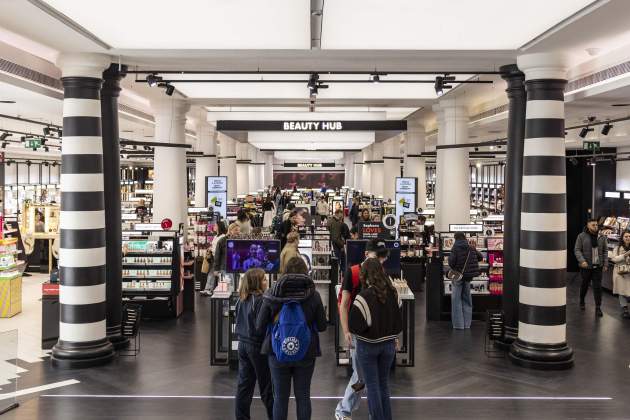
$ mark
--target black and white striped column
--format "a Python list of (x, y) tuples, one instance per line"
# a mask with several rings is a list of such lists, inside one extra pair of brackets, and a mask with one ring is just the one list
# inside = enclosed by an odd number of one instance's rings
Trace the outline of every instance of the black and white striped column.
[(60, 317), (59, 340), (52, 350), (52, 363), (56, 366), (72, 368), (93, 366), (110, 361), (115, 353), (113, 347), (106, 336), (106, 265), (104, 195), (100, 92), (102, 81), (101, 76), (105, 66), (109, 64), (109, 57), (72, 55), (60, 59), (63, 73), (62, 82), (64, 87), (62, 152), (59, 268), (60, 272)]
[(522, 56), (518, 60), (518, 67), (525, 73), (527, 94), (521, 206), (519, 304), (518, 338), (511, 347), (510, 356), (515, 363), (527, 367), (543, 369), (566, 369), (573, 365), (573, 353), (566, 342), (566, 277), (567, 243), (565, 142), (564, 137), (564, 93), (566, 72), (562, 55), (545, 53)]

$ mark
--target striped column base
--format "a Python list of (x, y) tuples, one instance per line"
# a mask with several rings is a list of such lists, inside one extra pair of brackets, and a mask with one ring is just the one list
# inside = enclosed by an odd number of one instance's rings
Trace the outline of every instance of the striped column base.
[(504, 336), (494, 341), (495, 347), (496, 347), (505, 351), (509, 351), (512, 344), (517, 340), (518, 336), (518, 329), (513, 327), (505, 326)]
[(53, 366), (61, 368), (66, 368), (70, 369), (91, 367), (105, 364), (111, 361), (115, 355), (113, 345), (106, 338), (98, 341), (77, 343), (73, 342), (67, 342), (59, 340), (52, 350), (51, 360)]
[(573, 351), (566, 343), (552, 344), (540, 344), (528, 343), (516, 338), (510, 349), (509, 358), (517, 365), (529, 368), (545, 370), (562, 370), (571, 368), (574, 364), (573, 355)]

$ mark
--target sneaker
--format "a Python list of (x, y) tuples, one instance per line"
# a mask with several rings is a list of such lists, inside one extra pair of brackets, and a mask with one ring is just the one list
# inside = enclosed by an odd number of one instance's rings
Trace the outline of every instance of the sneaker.
[(599, 307), (597, 307), (596, 310), (596, 316), (599, 317), (603, 317), (603, 313)]
[(335, 420), (352, 420), (352, 418), (339, 413), (335, 413)]

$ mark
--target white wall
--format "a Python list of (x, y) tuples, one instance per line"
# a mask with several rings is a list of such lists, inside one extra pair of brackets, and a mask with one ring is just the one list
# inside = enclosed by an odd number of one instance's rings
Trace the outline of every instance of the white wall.
[[(630, 191), (630, 161), (618, 161), (616, 164), (616, 189), (624, 191)], [(618, 148), (617, 151), (619, 153), (630, 153), (630, 147), (623, 148)]]

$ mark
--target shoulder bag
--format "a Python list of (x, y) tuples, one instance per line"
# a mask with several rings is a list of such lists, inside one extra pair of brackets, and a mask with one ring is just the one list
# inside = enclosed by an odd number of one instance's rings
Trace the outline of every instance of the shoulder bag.
[[(630, 274), (630, 266), (629, 259), (630, 258), (626, 257), (623, 262), (617, 264), (617, 273), (620, 275), (625, 275)], [(622, 246), (618, 246), (618, 256), (621, 255)]]
[(457, 270), (451, 268), (447, 273), (446, 277), (454, 283), (461, 281), (463, 278), (464, 274), (470, 254), (470, 249), (469, 247), (468, 251), (464, 266), (463, 267), (461, 271), (461, 272)]

